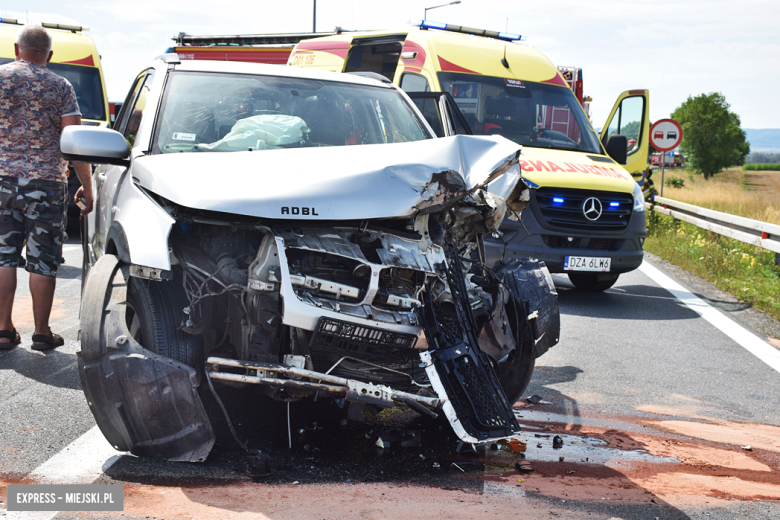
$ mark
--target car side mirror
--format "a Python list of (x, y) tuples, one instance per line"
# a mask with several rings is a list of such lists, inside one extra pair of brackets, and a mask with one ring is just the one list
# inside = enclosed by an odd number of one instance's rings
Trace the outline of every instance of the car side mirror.
[(60, 150), (64, 158), (70, 161), (100, 164), (111, 164), (125, 166), (129, 166), (130, 148), (124, 136), (116, 131), (104, 128), (73, 125), (69, 125), (63, 129), (60, 140)]
[(625, 165), (627, 162), (628, 142), (626, 136), (614, 134), (607, 138), (606, 146), (605, 146), (607, 155), (611, 157), (615, 161), (620, 164)]

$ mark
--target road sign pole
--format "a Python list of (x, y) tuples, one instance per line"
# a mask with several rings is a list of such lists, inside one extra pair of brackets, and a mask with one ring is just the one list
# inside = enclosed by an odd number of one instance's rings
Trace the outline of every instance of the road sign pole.
[(661, 183), (660, 196), (663, 197), (664, 183), (664, 175), (665, 171), (664, 167), (665, 163), (665, 154), (661, 152)]

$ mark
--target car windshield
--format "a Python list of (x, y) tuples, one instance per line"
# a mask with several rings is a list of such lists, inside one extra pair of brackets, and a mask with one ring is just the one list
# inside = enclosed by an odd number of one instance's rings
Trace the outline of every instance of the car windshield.
[(440, 72), (438, 76), (442, 90), (451, 94), (461, 109), (474, 135), (501, 135), (524, 146), (581, 151), (600, 154), (601, 148), (597, 137), (588, 122), (582, 109), (569, 88), (533, 82), (469, 74)]
[(223, 152), (301, 147), (336, 146), (403, 142), (427, 139), (428, 135), (410, 107), (395, 89), (310, 79), (238, 74), (177, 72), (171, 72), (164, 96), (162, 109), (154, 139), (153, 153), (194, 152)]
[[(62, 64), (49, 62), (46, 67), (53, 72), (66, 78), (74, 88), (82, 115), (82, 119), (106, 120), (105, 107), (102, 84), (98, 68), (85, 66)], [(1, 65), (15, 60), (4, 58), (0, 60)]]

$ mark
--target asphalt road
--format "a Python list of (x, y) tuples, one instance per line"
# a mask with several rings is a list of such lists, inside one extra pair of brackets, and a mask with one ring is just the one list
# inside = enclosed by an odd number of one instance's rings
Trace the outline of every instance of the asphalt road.
[[(340, 424), (328, 415), (294, 403), (290, 410), (293, 449), (288, 448), (286, 407), (258, 405), (256, 396), (221, 388), (241, 436), (271, 456), (273, 472), (267, 479), (252, 481), (245, 473), (246, 461), (218, 417), (213, 421), (218, 433), (217, 445), (205, 464), (166, 463), (117, 454), (100, 437), (81, 390), (76, 361), (81, 255), (79, 244), (72, 239), (65, 248), (66, 263), (60, 271), (51, 328), (66, 338), (65, 346), (45, 354), (30, 350), (32, 323), (26, 272), (20, 269), (14, 321), (23, 338), (22, 346), (0, 353), (0, 483), (110, 483), (126, 485), (124, 513), (6, 513), (5, 487), (0, 488), (0, 518), (425, 518), (435, 515), (447, 518), (601, 518), (605, 519), (780, 518), (780, 372), (742, 345), (752, 333), (771, 356), (779, 351), (764, 340), (780, 336), (780, 324), (655, 257), (646, 261), (710, 306), (710, 321), (691, 308), (691, 300), (662, 288), (669, 285), (650, 268), (623, 275), (615, 287), (601, 294), (575, 290), (565, 276), (553, 275), (559, 291), (562, 328), (560, 343), (537, 361), (536, 373), (526, 394), (543, 398), (538, 405), (521, 400), (516, 407), (533, 472), (520, 474), (513, 467), (519, 456), (502, 446), (477, 453), (458, 453), (449, 427), (414, 419), (413, 414), (385, 414), (366, 423)], [(408, 428), (420, 436), (421, 446), (377, 448), (373, 441), (381, 429)], [(551, 436), (561, 435), (565, 447), (554, 451)]]

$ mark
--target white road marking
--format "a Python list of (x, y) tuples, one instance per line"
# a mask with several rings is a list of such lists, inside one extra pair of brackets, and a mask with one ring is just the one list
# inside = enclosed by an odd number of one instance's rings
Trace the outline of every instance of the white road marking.
[(120, 458), (123, 454), (115, 450), (105, 438), (98, 427), (94, 426), (58, 453), (35, 469), (29, 475), (36, 483), (53, 484), (84, 484), (91, 483)]
[(643, 262), (639, 269), (659, 285), (676, 297), (679, 301), (698, 314), (749, 352), (778, 372), (780, 372), (780, 351), (772, 346), (690, 292), (675, 281), (647, 262)]
[(80, 245), (65, 245), (67, 246), (63, 246), (63, 252), (71, 251), (74, 250), (78, 250), (82, 249), (82, 246)]
[[(97, 426), (95, 426), (31, 472), (28, 476), (38, 484), (88, 484), (94, 482), (103, 472), (120, 459), (123, 453), (116, 451), (107, 441)], [(56, 511), (22, 512), (1, 510), (0, 517), (10, 520), (51, 520), (60, 512)]]

